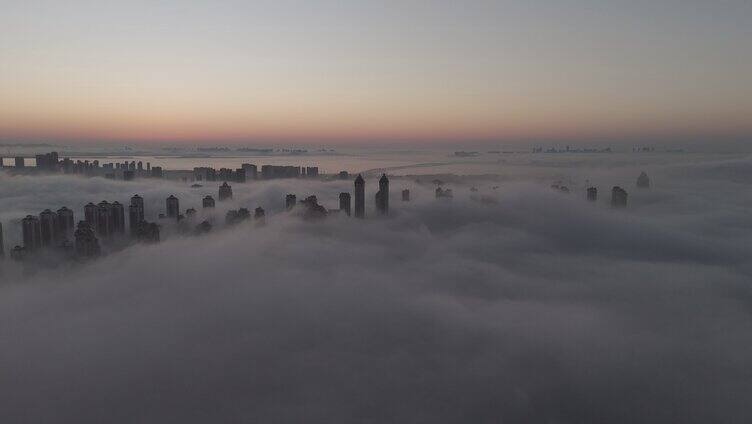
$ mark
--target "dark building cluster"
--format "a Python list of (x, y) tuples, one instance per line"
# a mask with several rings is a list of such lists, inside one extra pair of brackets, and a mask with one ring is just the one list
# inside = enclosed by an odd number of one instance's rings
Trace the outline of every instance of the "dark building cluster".
[[(14, 158), (15, 167), (9, 168), (15, 172), (32, 173), (53, 173), (76, 174), (90, 176), (100, 176), (111, 179), (132, 180), (137, 177), (142, 178), (151, 177), (162, 178), (162, 167), (152, 167), (148, 162), (144, 165), (143, 161), (130, 161), (106, 163), (100, 164), (100, 160), (73, 160), (69, 158), (60, 159), (57, 151), (44, 154), (38, 154), (34, 156), (36, 167), (27, 167), (25, 157), (19, 156)], [(0, 157), (0, 168), (4, 167), (2, 157)]]

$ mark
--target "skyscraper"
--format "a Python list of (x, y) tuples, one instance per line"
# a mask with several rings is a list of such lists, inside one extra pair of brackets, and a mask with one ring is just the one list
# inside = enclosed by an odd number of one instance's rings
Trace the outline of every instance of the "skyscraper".
[(61, 239), (69, 239), (72, 235), (75, 229), (75, 224), (73, 211), (64, 206), (57, 210), (58, 222), (58, 232)]
[(170, 195), (166, 200), (166, 211), (167, 217), (177, 220), (180, 214), (179, 201), (174, 195)]
[(590, 201), (596, 201), (597, 199), (597, 188), (595, 187), (589, 187), (587, 190), (587, 199)]
[(57, 240), (57, 227), (58, 229), (57, 215), (49, 209), (47, 209), (40, 213), (39, 217), (41, 241), (42, 247), (48, 247), (53, 245)]
[(408, 201), (410, 201), (410, 193), (409, 189), (403, 189), (402, 192), (402, 197), (401, 197), (403, 202)]
[(208, 195), (203, 198), (202, 203), (202, 207), (205, 208), (214, 208), (215, 206), (215, 202), (212, 196)]
[(98, 241), (92, 229), (86, 221), (80, 221), (74, 234), (75, 242), (75, 251), (77, 256), (81, 258), (90, 258), (98, 256), (100, 253), (100, 249)]
[(383, 174), (379, 181), (379, 190), (375, 196), (376, 204), (376, 208), (379, 213), (380, 214), (384, 215), (388, 214), (389, 204), (389, 181), (385, 174)]
[(650, 186), (650, 179), (647, 174), (643, 171), (639, 176), (637, 179), (636, 184), (638, 188), (649, 188)]
[(359, 174), (356, 178), (354, 184), (354, 216), (357, 218), (364, 218), (365, 214), (365, 183), (363, 177)]
[(252, 164), (249, 164), (245, 163), (247, 164), (242, 164), (241, 167), (245, 172), (247, 180), (248, 179), (253, 180), (257, 179), (257, 169), (256, 165)]
[(111, 205), (112, 222), (113, 226), (112, 231), (116, 233), (123, 234), (125, 231), (125, 218), (123, 205), (116, 201), (114, 201)]
[(97, 205), (90, 202), (84, 207), (84, 212), (85, 220), (89, 225), (92, 230), (96, 227), (97, 223), (98, 209)]
[(108, 201), (103, 201), (98, 204), (96, 224), (96, 232), (99, 236), (103, 238), (107, 238), (113, 233), (114, 229), (114, 222), (112, 214), (112, 208)]
[(339, 208), (343, 211), (349, 216), (351, 215), (351, 197), (350, 193), (346, 192), (343, 192), (339, 194)]
[(220, 202), (221, 201), (232, 199), (233, 195), (231, 186), (227, 184), (226, 180), (219, 188), (219, 194), (218, 198)]
[(289, 211), (294, 208), (297, 202), (296, 195), (292, 194), (287, 194), (285, 200), (285, 207), (287, 211)]
[(41, 228), (39, 219), (36, 216), (28, 215), (22, 219), (22, 231), (23, 247), (29, 252), (34, 251), (41, 248)]
[(625, 190), (618, 186), (614, 186), (612, 190), (612, 194), (611, 205), (614, 207), (627, 207), (627, 198), (628, 194)]

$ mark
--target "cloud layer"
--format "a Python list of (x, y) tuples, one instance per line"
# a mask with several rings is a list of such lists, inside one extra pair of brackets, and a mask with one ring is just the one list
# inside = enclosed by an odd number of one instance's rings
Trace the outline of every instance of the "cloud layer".
[[(746, 158), (650, 168), (656, 187), (642, 193), (630, 186), (630, 208), (620, 211), (606, 206), (609, 186), (638, 174), (627, 165), (599, 172), (602, 199), (595, 205), (583, 200), (581, 179), (573, 182), (573, 194), (561, 195), (534, 179), (503, 182), (477, 180), (454, 184), (455, 200), (435, 202), (431, 188), (399, 177), (392, 180), (392, 217), (361, 222), (339, 216), (314, 224), (283, 214), (270, 214), (264, 227), (246, 225), (200, 237), (172, 237), (158, 245), (134, 246), (85, 266), (19, 278), (6, 260), (5, 283), (0, 286), (0, 405), (4, 422), (365, 422), (461, 423), (474, 422), (628, 423), (639, 422), (749, 422), (752, 387), (752, 299), (749, 243), (752, 235), (749, 209), (752, 160)], [(122, 201), (139, 192), (147, 201), (147, 214), (156, 214), (170, 192), (180, 196), (183, 208), (199, 206), (201, 197), (217, 188), (195, 189), (169, 182), (115, 182), (98, 179), (0, 177), (0, 216), (11, 234), (11, 219), (51, 206), (69, 205), (80, 215), (83, 203), (105, 199)], [(337, 192), (350, 189), (350, 182), (283, 181), (235, 186), (232, 207), (261, 205), (271, 212), (283, 209), (284, 193), (317, 194), (324, 206), (335, 207)], [(484, 204), (472, 200), (469, 185), (476, 185), (497, 204)], [(414, 202), (400, 203), (396, 195), (403, 186), (412, 188)], [(376, 179), (369, 179), (367, 197), (371, 202)]]

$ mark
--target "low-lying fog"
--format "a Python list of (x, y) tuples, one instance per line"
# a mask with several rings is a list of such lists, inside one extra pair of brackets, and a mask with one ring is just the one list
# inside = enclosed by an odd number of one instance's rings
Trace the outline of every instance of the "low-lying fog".
[[(218, 217), (228, 208), (263, 206), (267, 211), (266, 226), (249, 223), (200, 237), (179, 236), (164, 229), (163, 243), (133, 246), (82, 266), (28, 273), (6, 258), (0, 288), (0, 414), (4, 423), (27, 422), (185, 423), (189, 422), (370, 423), (649, 423), (749, 423), (752, 419), (752, 157), (715, 157), (678, 165), (661, 159), (649, 164), (612, 163), (605, 154), (600, 165), (584, 170), (577, 164), (535, 165), (518, 176), (467, 178), (445, 184), (455, 192), (452, 201), (436, 201), (429, 178), (391, 178), (391, 215), (378, 220), (372, 210), (377, 178), (368, 177), (366, 192), (369, 219), (361, 221), (340, 216), (311, 223), (283, 213), (285, 193), (316, 194), (324, 207), (337, 208), (337, 193), (352, 190), (352, 180), (325, 182), (294, 180), (233, 184), (234, 201), (217, 206)], [(145, 197), (147, 218), (155, 220), (169, 194), (179, 196), (182, 208), (199, 207), (204, 194), (216, 195), (216, 182), (197, 189), (178, 182), (143, 180), (128, 182), (70, 177), (13, 177), (0, 175), (0, 219), (5, 227), (6, 251), (19, 240), (18, 218), (66, 204), (82, 220), (84, 203), (117, 200), (127, 205), (132, 193)], [(620, 184), (630, 193), (627, 209), (609, 208), (611, 186)], [(586, 178), (601, 191), (596, 204), (585, 201)], [(638, 191), (634, 180), (645, 169), (654, 187)], [(548, 185), (561, 179), (571, 189), (570, 195), (551, 190)], [(411, 202), (400, 202), (401, 189), (411, 189)], [(496, 202), (473, 201), (473, 197), (488, 196)]]

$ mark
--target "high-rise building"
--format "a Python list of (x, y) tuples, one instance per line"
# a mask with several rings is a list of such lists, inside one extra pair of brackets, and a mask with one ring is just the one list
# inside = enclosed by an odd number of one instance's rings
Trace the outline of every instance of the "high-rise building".
[(636, 183), (637, 187), (640, 188), (649, 188), (650, 186), (650, 179), (647, 174), (643, 171), (638, 177)]
[[(152, 166), (150, 173), (151, 177), (156, 178), (162, 178), (163, 176), (163, 171), (162, 167), (157, 166), (153, 167)], [(147, 168), (149, 165), (149, 163), (147, 163)]]
[(590, 201), (596, 201), (598, 192), (596, 187), (589, 187), (587, 190), (587, 199)]
[(97, 205), (96, 205), (91, 202), (89, 202), (84, 208), (85, 221), (87, 222), (92, 229), (96, 228), (97, 222), (98, 213), (98, 209)]
[(69, 239), (72, 235), (75, 229), (75, 224), (73, 211), (64, 206), (57, 210), (58, 224), (58, 233), (61, 239)]
[(129, 226), (132, 237), (137, 233), (138, 227), (144, 220), (143, 209), (136, 205), (131, 204), (129, 207)]
[(167, 217), (177, 220), (180, 214), (179, 201), (174, 195), (170, 195), (166, 200), (166, 213)]
[(306, 167), (306, 176), (310, 178), (313, 178), (318, 177), (319, 173), (318, 167)]
[(41, 248), (42, 244), (41, 239), (41, 228), (39, 219), (36, 216), (28, 215), (22, 219), (22, 232), (23, 246), (27, 252), (31, 252)]
[(111, 204), (112, 221), (113, 225), (113, 232), (121, 234), (125, 233), (125, 218), (124, 209), (123, 205), (116, 201)]
[(232, 194), (232, 189), (230, 185), (228, 185), (226, 181), (219, 187), (219, 194), (218, 198), (220, 202), (221, 201), (232, 199), (233, 195)]
[(354, 184), (354, 216), (357, 218), (365, 218), (365, 181), (360, 173), (356, 178)]
[(215, 202), (212, 196), (208, 195), (203, 198), (202, 203), (203, 208), (214, 208), (215, 206)]
[(287, 194), (285, 200), (285, 207), (287, 211), (289, 211), (294, 208), (297, 202), (296, 195), (292, 194)]
[(239, 183), (245, 183), (246, 181), (247, 175), (246, 177), (246, 172), (243, 168), (239, 168), (235, 170), (235, 181)]
[(257, 169), (256, 165), (252, 164), (242, 164), (241, 167), (245, 172), (246, 178), (250, 180), (254, 180), (257, 179)]
[(107, 201), (103, 201), (98, 204), (96, 224), (96, 232), (100, 237), (105, 238), (109, 238), (114, 231), (114, 222), (112, 209), (112, 205)]
[(627, 207), (627, 198), (628, 194), (624, 189), (618, 186), (614, 186), (612, 189), (612, 194), (611, 205), (614, 207)]
[(144, 203), (143, 199), (140, 195), (136, 194), (130, 198), (130, 203), (132, 205), (138, 206), (143, 212), (144, 208)]
[(339, 207), (341, 211), (344, 211), (349, 217), (351, 214), (351, 197), (350, 193), (346, 192), (343, 192), (339, 194)]
[(42, 247), (48, 247), (53, 245), (58, 240), (58, 228), (57, 215), (49, 209), (47, 209), (40, 213), (39, 217), (41, 241)]
[(74, 234), (75, 243), (74, 246), (76, 255), (81, 258), (92, 258), (100, 255), (100, 249), (98, 241), (93, 230), (86, 221), (80, 221)]
[(403, 189), (402, 192), (402, 197), (401, 197), (403, 202), (408, 201), (410, 201), (410, 193), (409, 189)]
[(18, 168), (24, 168), (25, 166), (25, 161), (23, 157), (15, 157), (15, 167)]
[(382, 173), (382, 176), (379, 181), (379, 190), (375, 196), (376, 204), (376, 208), (379, 213), (380, 214), (384, 215), (388, 214), (389, 204), (389, 181), (386, 175)]

